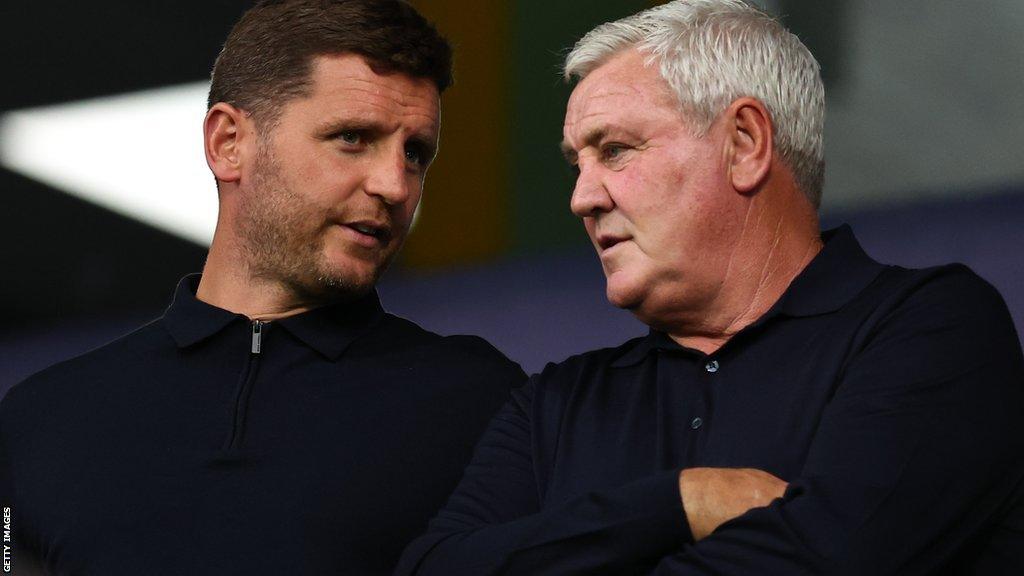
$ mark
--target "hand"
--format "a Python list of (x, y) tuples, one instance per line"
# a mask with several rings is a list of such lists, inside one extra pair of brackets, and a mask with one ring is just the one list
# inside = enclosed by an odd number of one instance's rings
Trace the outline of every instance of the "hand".
[(771, 501), (782, 496), (787, 486), (786, 482), (764, 471), (750, 468), (692, 468), (681, 471), (679, 479), (680, 495), (695, 542), (707, 536), (723, 523), (739, 516), (754, 508), (767, 506)]

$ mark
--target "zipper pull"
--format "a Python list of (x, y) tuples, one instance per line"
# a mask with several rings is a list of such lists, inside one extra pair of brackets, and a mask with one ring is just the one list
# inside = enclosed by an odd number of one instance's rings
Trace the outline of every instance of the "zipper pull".
[(251, 354), (260, 354), (261, 350), (262, 329), (264, 322), (257, 320), (252, 322), (252, 333)]

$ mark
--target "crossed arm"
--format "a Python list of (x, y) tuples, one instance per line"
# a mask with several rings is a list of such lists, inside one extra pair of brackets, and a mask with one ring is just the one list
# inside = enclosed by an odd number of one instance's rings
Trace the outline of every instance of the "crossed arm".
[(782, 495), (786, 483), (765, 472), (751, 469), (696, 468), (671, 471), (643, 478), (611, 490), (596, 492), (541, 510), (534, 481), (529, 429), (522, 403), (529, 403), (528, 391), (520, 394), (495, 417), (464, 477), (445, 509), (433, 520), (427, 534), (412, 543), (403, 556), (396, 574), (444, 575), (523, 574), (538, 575), (553, 574), (634, 573), (685, 544), (703, 538), (722, 523)]
[[(1021, 355), (1004, 310), (956, 310), (944, 290), (924, 291), (892, 317), (850, 365), (817, 430), (803, 471), (784, 488), (782, 481), (758, 470), (694, 469), (669, 471), (557, 503), (543, 504), (532, 454), (529, 415), (530, 393), (525, 390), (496, 417), (455, 493), (424, 536), (410, 544), (399, 564), (398, 574), (445, 575), (527, 574), (537, 576), (583, 574), (731, 575), (778, 574), (928, 574), (955, 563), (964, 550), (984, 557), (988, 545), (1004, 573), (1024, 573), (1024, 559), (1017, 549), (1024, 540), (1022, 484), (1024, 444)], [(927, 324), (938, 306), (949, 312)], [(997, 331), (999, 338), (979, 337), (987, 331)], [(914, 315), (914, 322), (902, 322), (903, 315)]]
[(766, 506), (775, 499), (783, 496), (787, 486), (784, 481), (767, 472), (749, 468), (738, 469), (722, 468), (689, 468), (681, 471), (679, 478), (679, 490), (687, 522), (694, 541), (702, 540), (724, 523), (740, 516), (753, 509)]

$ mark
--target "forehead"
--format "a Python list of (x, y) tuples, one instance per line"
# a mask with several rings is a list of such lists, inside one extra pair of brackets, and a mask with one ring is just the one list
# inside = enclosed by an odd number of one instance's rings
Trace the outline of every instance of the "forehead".
[(312, 62), (309, 96), (294, 100), (297, 111), (308, 114), (354, 116), (386, 124), (399, 124), (411, 132), (426, 132), (436, 135), (438, 128), (440, 111), (438, 89), (432, 80), (421, 78), (414, 78), (402, 73), (378, 73), (368, 63), (364, 57), (354, 54), (316, 56)]
[(582, 79), (570, 96), (565, 119), (565, 135), (568, 140), (574, 133), (594, 125), (608, 122), (679, 121), (681, 117), (677, 101), (669, 86), (661, 76), (656, 64), (645, 64), (646, 56), (635, 49), (629, 49), (614, 56)]

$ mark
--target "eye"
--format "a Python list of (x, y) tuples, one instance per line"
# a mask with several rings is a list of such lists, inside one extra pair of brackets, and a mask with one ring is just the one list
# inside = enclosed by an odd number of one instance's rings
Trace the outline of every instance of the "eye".
[(417, 150), (413, 148), (407, 148), (405, 152), (405, 157), (408, 162), (415, 164), (422, 164), (422, 157), (421, 153)]
[(620, 158), (626, 149), (623, 145), (613, 143), (604, 146), (601, 151), (602, 157), (606, 161)]
[(342, 141), (347, 144), (353, 145), (357, 145), (362, 142), (362, 138), (359, 132), (350, 130), (346, 130), (339, 133), (338, 138)]
[(423, 146), (415, 144), (406, 145), (405, 154), (406, 161), (417, 166), (425, 166), (429, 161), (429, 155)]

